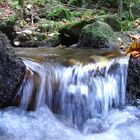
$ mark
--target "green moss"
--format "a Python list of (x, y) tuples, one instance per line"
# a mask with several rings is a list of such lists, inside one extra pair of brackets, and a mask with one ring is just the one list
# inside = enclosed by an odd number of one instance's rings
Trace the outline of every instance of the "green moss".
[(93, 20), (95, 19), (90, 19), (92, 20), (84, 20), (73, 22), (68, 25), (62, 27), (60, 30), (65, 30), (69, 31), (77, 27), (80, 29), (82, 29), (85, 25), (90, 24), (95, 21)]
[(39, 27), (37, 28), (41, 29), (42, 32), (51, 32), (49, 33), (53, 32), (57, 32), (62, 26), (62, 24), (61, 23), (57, 21), (48, 20), (44, 20), (39, 23)]
[(18, 18), (14, 15), (9, 17), (8, 17), (2, 20), (0, 20), (0, 29), (6, 28), (10, 28), (8, 27), (12, 28), (14, 25), (17, 19)]
[(67, 9), (63, 7), (56, 7), (52, 12), (48, 14), (48, 17), (50, 17), (54, 19), (61, 19), (59, 20), (63, 19), (70, 20), (72, 19), (72, 13)]
[(101, 36), (105, 37), (108, 36), (109, 38), (110, 34), (113, 34), (113, 31), (111, 27), (107, 24), (103, 22), (99, 21), (98, 21), (94, 23), (86, 26), (86, 27), (83, 28), (83, 32), (87, 34), (90, 34), (94, 36)]
[(134, 24), (134, 22), (132, 21), (125, 20), (121, 22), (121, 25), (122, 31), (126, 31), (133, 30)]
[(82, 12), (78, 11), (73, 11), (72, 13), (74, 17), (81, 17)]
[(110, 26), (106, 23), (101, 21), (97, 21), (93, 23), (85, 26), (82, 31), (80, 39), (78, 43), (78, 46), (81, 47), (85, 47), (102, 48), (109, 48), (110, 46), (114, 47), (115, 42), (116, 44), (117, 39), (114, 32)]

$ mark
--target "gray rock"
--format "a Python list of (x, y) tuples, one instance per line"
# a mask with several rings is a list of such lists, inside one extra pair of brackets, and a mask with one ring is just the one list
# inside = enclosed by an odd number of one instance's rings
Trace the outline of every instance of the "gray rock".
[(12, 102), (22, 81), (24, 76), (25, 69), (25, 65), (23, 63), (21, 59), (17, 58), (13, 50), (12, 49), (11, 45), (9, 44), (9, 40), (7, 38), (4, 34), (0, 32), (0, 107), (4, 107), (12, 104)]
[(134, 104), (134, 105), (137, 104), (137, 99), (140, 99), (140, 57), (136, 59), (130, 58), (129, 62), (128, 73), (127, 83), (127, 87), (126, 91), (127, 89), (126, 97), (127, 99), (127, 103)]

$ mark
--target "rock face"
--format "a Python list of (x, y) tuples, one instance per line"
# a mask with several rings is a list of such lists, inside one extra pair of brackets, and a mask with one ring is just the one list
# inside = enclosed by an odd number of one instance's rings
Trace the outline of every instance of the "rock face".
[(112, 29), (107, 23), (101, 21), (97, 21), (93, 23), (85, 26), (82, 31), (81, 34), (80, 38), (78, 42), (77, 47), (82, 48), (87, 48), (104, 49), (111, 49), (116, 48), (117, 38), (115, 38), (115, 34)]
[(126, 88), (127, 92), (126, 97), (127, 98), (127, 102), (131, 104), (137, 104), (137, 99), (140, 99), (140, 57), (136, 59), (130, 58), (129, 63), (128, 71), (127, 86), (127, 90)]
[(22, 60), (16, 57), (14, 51), (12, 51), (12, 48), (6, 36), (0, 32), (0, 107), (4, 107), (12, 104), (12, 102), (20, 84), (21, 83), (24, 76), (25, 69), (25, 65), (23, 64)]

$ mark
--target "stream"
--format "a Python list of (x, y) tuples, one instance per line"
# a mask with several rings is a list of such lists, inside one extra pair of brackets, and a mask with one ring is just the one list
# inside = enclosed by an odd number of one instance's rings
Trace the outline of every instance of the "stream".
[(129, 57), (124, 56), (116, 51), (102, 51), (90, 49), (86, 50), (79, 49), (41, 48), (37, 48), (33, 50), (29, 48), (17, 48), (15, 50), (17, 55), (22, 58), (26, 66), (26, 73), (22, 84), (14, 100), (19, 107), (9, 107), (0, 111), (0, 140), (78, 140), (140, 140), (140, 106), (133, 106), (125, 105), (125, 93), (127, 76), (127, 72)]

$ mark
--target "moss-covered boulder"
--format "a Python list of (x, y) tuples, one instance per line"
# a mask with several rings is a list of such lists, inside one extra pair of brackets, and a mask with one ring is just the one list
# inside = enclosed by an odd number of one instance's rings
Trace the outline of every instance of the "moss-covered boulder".
[(65, 26), (59, 30), (61, 41), (62, 39), (62, 44), (69, 46), (73, 44), (77, 43), (80, 36), (82, 30), (84, 26), (88, 25), (86, 24), (91, 24), (94, 20), (95, 19), (91, 19), (89, 20), (83, 20), (71, 23)]
[(109, 49), (116, 48), (117, 39), (113, 30), (112, 29), (107, 23), (99, 21), (97, 21), (93, 23), (85, 26), (82, 31), (81, 34), (80, 38), (78, 42), (77, 47), (82, 48), (89, 48), (87, 47), (91, 48), (100, 49), (106, 49), (104, 48)]
[(15, 96), (19, 87), (22, 82), (23, 78), (24, 78), (25, 66), (20, 58), (17, 58), (13, 50), (12, 49), (11, 45), (9, 44), (9, 40), (7, 38), (4, 34), (0, 32), (0, 107), (4, 107), (10, 105), (12, 105), (12, 102), (15, 98)]

